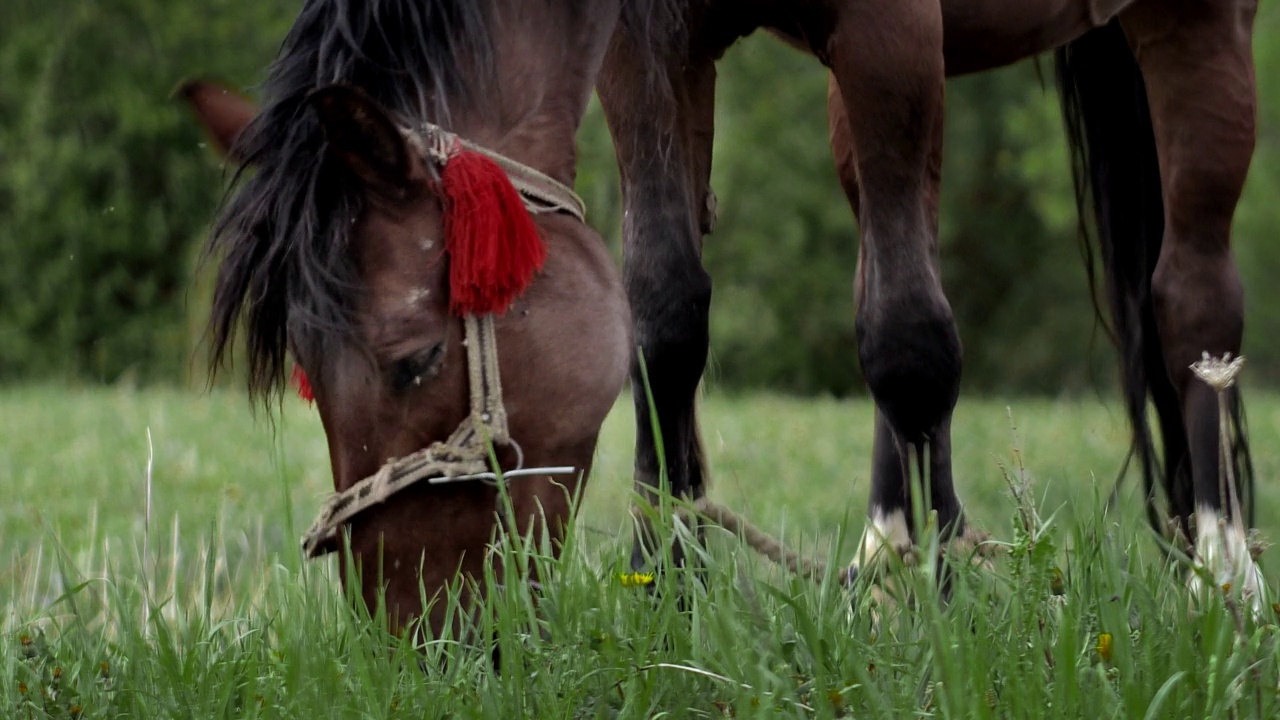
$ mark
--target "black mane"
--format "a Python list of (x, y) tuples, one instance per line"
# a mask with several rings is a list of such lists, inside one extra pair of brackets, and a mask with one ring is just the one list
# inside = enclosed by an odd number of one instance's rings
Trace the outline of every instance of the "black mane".
[[(345, 183), (331, 181), (321, 127), (305, 105), (309, 91), (337, 82), (358, 87), (387, 109), (411, 121), (449, 122), (449, 102), (468, 102), (482, 96), (492, 78), (495, 53), (490, 38), (490, 3), (477, 0), (307, 0), (267, 74), (262, 112), (242, 133), (235, 154), (245, 160), (214, 228), (204, 258), (220, 258), (209, 325), (211, 372), (216, 373), (225, 363), (239, 325), (244, 324), (249, 394), (267, 403), (283, 390), (287, 353), (293, 352), (315, 377), (321, 374), (327, 344), (353, 335), (352, 307), (359, 286), (347, 254), (347, 232), (361, 211), (359, 196)], [(620, 29), (646, 38), (645, 45), (663, 53), (680, 24), (679, 0), (625, 0)], [(558, 0), (585, 4), (592, 0)]]

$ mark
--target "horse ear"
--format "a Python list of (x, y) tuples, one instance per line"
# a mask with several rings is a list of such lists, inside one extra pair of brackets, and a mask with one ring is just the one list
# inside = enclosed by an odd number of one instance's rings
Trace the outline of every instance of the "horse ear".
[(376, 190), (399, 197), (422, 177), (421, 159), (413, 152), (400, 128), (390, 114), (362, 92), (346, 86), (332, 85), (314, 91), (308, 95), (308, 101), (316, 113), (326, 137), (329, 154), (342, 162), (364, 182)]
[(253, 102), (219, 83), (206, 80), (190, 80), (180, 84), (173, 94), (182, 99), (192, 110), (220, 154), (238, 163), (244, 160), (238, 153), (236, 143), (242, 131), (258, 113), (258, 108)]

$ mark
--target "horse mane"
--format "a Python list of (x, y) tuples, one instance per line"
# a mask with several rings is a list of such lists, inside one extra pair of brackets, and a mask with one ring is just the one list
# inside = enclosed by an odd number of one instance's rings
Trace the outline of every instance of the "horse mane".
[[(233, 179), (202, 259), (220, 258), (209, 323), (211, 378), (226, 365), (238, 330), (243, 326), (249, 393), (268, 406), (283, 393), (289, 352), (305, 364), (313, 381), (323, 381), (323, 365), (333, 343), (355, 339), (354, 305), (361, 287), (348, 255), (348, 232), (362, 212), (360, 194), (347, 182), (335, 181), (336, 167), (326, 161), (323, 131), (305, 103), (309, 92), (334, 82), (356, 86), (388, 110), (411, 122), (429, 121), (448, 125), (451, 103), (472, 103), (482, 96), (494, 80), (491, 3), (474, 0), (307, 0), (266, 75), (263, 110), (240, 135), (235, 154), (244, 160)], [(635, 33), (658, 52), (675, 36), (682, 17), (676, 0), (625, 0), (619, 30)], [(584, 8), (592, 0), (570, 0)]]

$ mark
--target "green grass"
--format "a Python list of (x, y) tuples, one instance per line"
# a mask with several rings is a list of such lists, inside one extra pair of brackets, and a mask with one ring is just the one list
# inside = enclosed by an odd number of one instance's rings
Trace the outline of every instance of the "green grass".
[[(441, 641), (416, 650), (382, 634), (341, 598), (332, 562), (302, 563), (297, 540), (329, 488), (326, 444), (314, 412), (292, 401), (275, 425), (253, 417), (240, 394), (27, 388), (0, 391), (0, 559), (0, 717), (129, 717), (717, 717), (721, 716), (1170, 717), (1267, 716), (1280, 712), (1274, 618), (1257, 624), (1214, 599), (1194, 613), (1180, 574), (1162, 563), (1141, 521), (1136, 482), (1125, 488), (1123, 513), (1100, 518), (1099, 498), (1108, 493), (1127, 446), (1119, 404), (1100, 401), (962, 400), (953, 428), (957, 483), (971, 519), (1013, 547), (991, 570), (961, 568), (952, 602), (940, 605), (925, 573), (900, 573), (894, 587), (913, 591), (915, 609), (882, 608), (874, 624), (865, 585), (850, 592), (787, 578), (731, 539), (712, 532), (706, 589), (679, 575), (665, 576), (657, 599), (616, 582), (627, 556), (632, 424), (629, 407), (620, 405), (608, 422), (576, 534), (535, 612), (524, 586), (507, 578), (481, 622), (500, 644), (504, 673), (491, 672), (488, 646)], [(871, 408), (863, 402), (712, 396), (703, 403), (703, 423), (716, 497), (807, 552), (847, 563), (862, 527), (868, 486)], [(1277, 476), (1280, 397), (1253, 395), (1250, 411), (1259, 481), (1259, 524), (1266, 535), (1277, 537)], [(1003, 468), (1017, 472), (1017, 450), (1026, 466), (1043, 526), (1018, 530)], [(147, 428), (153, 439), (151, 526), (143, 564)], [(687, 613), (675, 603), (677, 582), (689, 587)], [(1096, 651), (1102, 633), (1113, 639), (1109, 658)]]

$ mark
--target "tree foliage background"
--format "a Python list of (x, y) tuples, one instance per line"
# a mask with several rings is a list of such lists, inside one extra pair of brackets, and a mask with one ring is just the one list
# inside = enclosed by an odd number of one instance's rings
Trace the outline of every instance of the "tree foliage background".
[[(3, 0), (0, 4), (0, 382), (44, 381), (205, 383), (201, 344), (209, 271), (195, 263), (227, 176), (190, 116), (169, 94), (182, 78), (215, 76), (252, 93), (297, 10), (298, 0), (113, 0), (102, 2)], [(761, 34), (738, 43), (720, 65), (714, 183), (720, 202), (720, 225), (707, 242), (704, 258), (714, 281), (710, 382), (722, 387), (841, 394), (861, 391), (855, 356), (851, 287), (857, 244), (856, 227), (837, 183), (826, 140), (824, 70), (814, 61)], [(965, 379), (971, 389), (1025, 393), (1057, 393), (1106, 388), (1114, 377), (1111, 347), (1094, 317), (1077, 239), (1065, 144), (1048, 58), (949, 83), (942, 221), (943, 278), (965, 341)], [(1235, 225), (1235, 246), (1248, 294), (1246, 345), (1254, 385), (1280, 377), (1280, 288), (1272, 279), (1280, 270), (1280, 202), (1280, 7), (1262, 5), (1254, 38), (1261, 108), (1258, 149)], [(581, 133), (579, 190), (587, 200), (592, 220), (619, 256), (620, 203), (612, 148), (598, 107), (593, 103)]]

